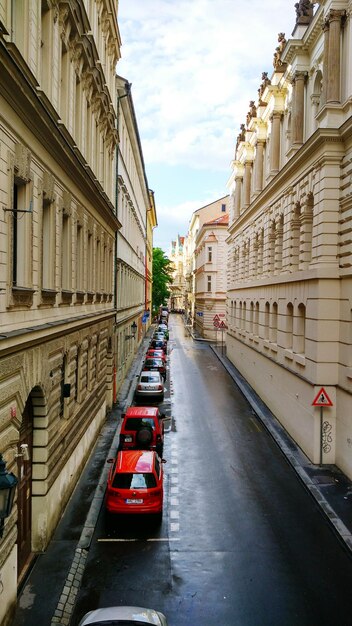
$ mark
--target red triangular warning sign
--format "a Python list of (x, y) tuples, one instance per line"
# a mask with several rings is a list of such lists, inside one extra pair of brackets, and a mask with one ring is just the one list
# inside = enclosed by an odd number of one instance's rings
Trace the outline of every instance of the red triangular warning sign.
[(313, 406), (333, 406), (333, 404), (327, 393), (323, 387), (319, 390), (319, 391), (314, 400), (312, 403)]

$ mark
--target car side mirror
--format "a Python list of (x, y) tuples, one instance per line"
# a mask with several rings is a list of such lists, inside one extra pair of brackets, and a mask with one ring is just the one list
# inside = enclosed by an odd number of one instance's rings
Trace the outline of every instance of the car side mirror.
[(109, 464), (110, 464), (114, 463), (114, 459), (112, 458), (109, 459), (108, 458), (106, 462)]
[(166, 462), (167, 464), (167, 460), (165, 459), (161, 459), (161, 463), (165, 464)]
[(160, 419), (166, 419), (166, 417), (165, 413), (163, 413), (160, 415)]

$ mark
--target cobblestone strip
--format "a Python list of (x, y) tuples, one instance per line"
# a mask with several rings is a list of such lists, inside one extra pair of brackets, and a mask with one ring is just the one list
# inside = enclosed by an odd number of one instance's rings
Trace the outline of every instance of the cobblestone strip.
[(70, 569), (62, 592), (54, 615), (51, 622), (51, 626), (69, 626), (78, 591), (80, 586), (83, 575), (87, 557), (87, 551), (80, 548), (76, 548), (75, 555)]

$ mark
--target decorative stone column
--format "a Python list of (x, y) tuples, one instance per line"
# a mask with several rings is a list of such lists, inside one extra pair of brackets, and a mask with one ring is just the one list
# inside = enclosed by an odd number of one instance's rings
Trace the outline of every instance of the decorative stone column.
[(247, 208), (250, 204), (251, 187), (252, 167), (252, 161), (247, 160), (245, 163), (244, 178), (243, 183), (244, 181), (244, 194), (243, 209)]
[(234, 211), (234, 220), (235, 220), (239, 217), (240, 213), (241, 205), (241, 192), (243, 179), (242, 176), (236, 176), (235, 181), (236, 185), (235, 186), (235, 190)]
[(280, 164), (280, 129), (282, 113), (278, 112), (274, 112), (271, 117), (272, 126), (271, 130), (270, 145), (270, 174), (274, 174), (278, 173)]
[(280, 216), (276, 223), (275, 251), (275, 256), (274, 273), (279, 274), (282, 269), (282, 262), (283, 240), (283, 220), (281, 216)]
[(345, 15), (345, 11), (331, 9), (329, 15), (330, 28), (329, 32), (328, 63), (327, 91), (326, 98), (327, 103), (340, 103), (340, 85), (341, 63), (340, 55), (341, 37), (341, 23), (342, 19)]
[(263, 188), (263, 171), (264, 155), (264, 151), (265, 141), (259, 139), (256, 144), (255, 170), (255, 178), (254, 185), (255, 189), (253, 190), (257, 193), (260, 193)]
[(305, 81), (307, 76), (307, 72), (302, 71), (298, 71), (295, 73), (294, 80), (293, 116), (292, 121), (292, 144), (303, 144), (304, 115), (304, 89)]
[(329, 52), (329, 21), (327, 18), (324, 23), (323, 31), (324, 33), (324, 44), (323, 67), (323, 75), (322, 96), (322, 101), (325, 105), (327, 97), (328, 66)]

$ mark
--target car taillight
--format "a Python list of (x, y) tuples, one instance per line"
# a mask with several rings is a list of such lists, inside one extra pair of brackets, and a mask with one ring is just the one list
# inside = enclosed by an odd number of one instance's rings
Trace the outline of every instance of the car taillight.
[(163, 388), (163, 387), (160, 383), (158, 386), (158, 390), (162, 390)]
[(140, 384), (138, 384), (137, 389), (141, 390), (142, 389), (142, 385)]

